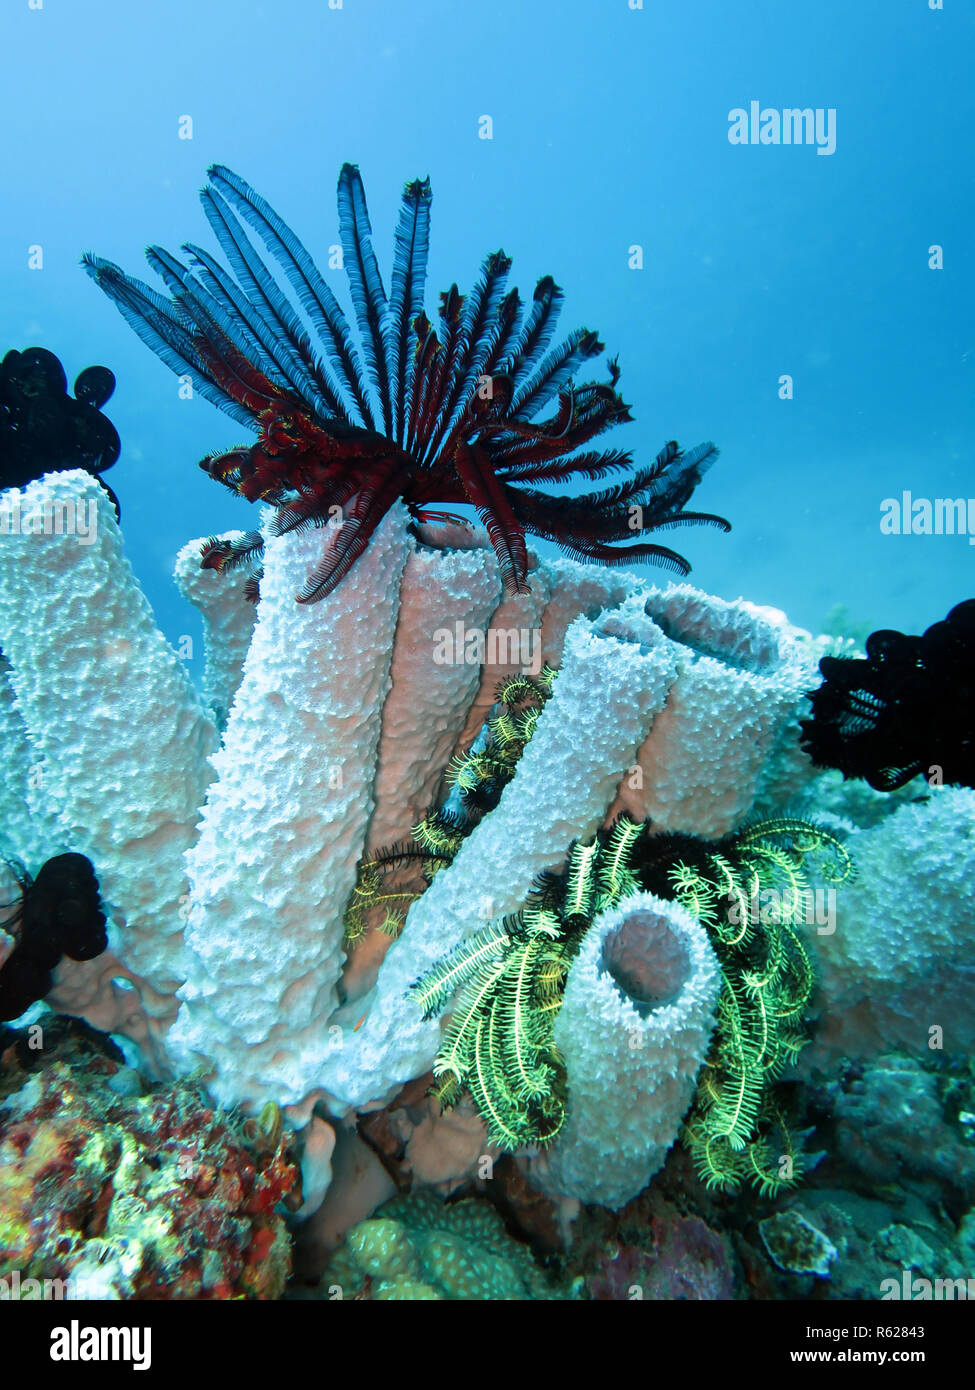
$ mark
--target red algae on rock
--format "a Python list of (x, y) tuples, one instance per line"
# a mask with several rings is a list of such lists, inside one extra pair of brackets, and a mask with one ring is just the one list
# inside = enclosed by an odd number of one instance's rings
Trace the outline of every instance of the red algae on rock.
[(68, 1297), (123, 1299), (274, 1299), (280, 1297), (291, 1269), (290, 1238), (277, 1205), (298, 1192), (299, 1174), (279, 1130), (266, 1116), (245, 1123), (212, 1107), (191, 1079), (141, 1092), (137, 1075), (108, 1056), (55, 1047), (56, 1057), (22, 1065), (25, 1056), (15, 1043), (0, 1054), (0, 1167), (5, 1175), (0, 1194), (0, 1279), (17, 1273), (21, 1289), (27, 1280), (62, 1281)]

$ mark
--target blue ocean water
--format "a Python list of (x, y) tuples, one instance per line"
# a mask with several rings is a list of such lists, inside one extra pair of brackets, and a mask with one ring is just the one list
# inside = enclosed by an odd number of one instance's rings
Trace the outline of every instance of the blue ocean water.
[[(175, 375), (140, 342), (78, 264), (88, 250), (150, 281), (143, 246), (216, 245), (196, 196), (211, 163), (227, 164), (255, 186), (305, 242), (348, 309), (346, 277), (328, 261), (339, 235), (334, 190), (343, 161), (361, 167), (386, 284), (403, 182), (429, 174), (435, 195), (426, 309), (452, 281), (469, 290), (486, 253), (503, 246), (525, 299), (546, 272), (566, 291), (560, 329), (597, 328), (608, 352), (581, 377), (606, 380), (606, 361), (618, 355), (634, 421), (600, 440), (648, 462), (666, 441), (716, 441), (722, 453), (691, 505), (730, 518), (734, 530), (689, 529), (654, 537), (686, 554), (702, 590), (780, 607), (800, 626), (858, 634), (886, 626), (918, 633), (974, 593), (975, 273), (972, 256), (975, 4), (970, 0), (505, 0), (486, 7), (449, 0), (171, 0), (0, 0), (0, 190), (0, 352), (38, 345), (57, 353), (69, 376), (103, 362), (118, 379), (106, 412), (122, 436), (122, 458), (105, 478), (119, 495), (128, 554), (166, 635), (200, 667), (199, 619), (172, 586), (173, 557), (188, 538), (256, 524), (254, 510), (202, 475), (197, 460), (246, 439), (245, 430), (203, 399), (183, 399)], [(583, 1221), (560, 1293), (622, 1299), (643, 1278), (652, 1299), (699, 1299), (817, 1297), (832, 1277), (832, 1298), (886, 1298), (884, 1273), (911, 1299), (912, 1278), (965, 1275), (975, 1297), (975, 1067), (943, 1025), (924, 992), (954, 932), (956, 1003), (973, 971), (957, 906), (968, 892), (971, 802), (913, 781), (898, 800), (851, 787), (868, 879), (892, 890), (865, 927), (918, 990), (917, 1037), (796, 1084), (797, 1112), (818, 1127), (798, 1195), (818, 1227), (820, 1265), (777, 1260), (806, 1238), (758, 1183), (751, 1204), (690, 1201), (690, 1159), (677, 1155), (665, 1180), (615, 1229)], [(441, 1219), (451, 1239), (508, 1241), (498, 1203), (442, 1204), (420, 1189), (381, 1213), (415, 1235)], [(867, 836), (895, 806), (918, 818), (916, 839), (900, 841), (880, 870)], [(886, 992), (877, 975), (846, 978), (812, 1025)], [(83, 1130), (82, 1085), (68, 1092), (50, 1067), (44, 1076), (61, 1131)], [(331, 1297), (331, 1274), (303, 1282), (302, 1262), (320, 1258), (312, 1237), (295, 1241), (294, 1297)], [(969, 534), (917, 534), (940, 499), (960, 499)], [(0, 1103), (20, 1088), (22, 1059), (4, 1033)], [(812, 112), (806, 142), (783, 141), (783, 111)], [(936, 710), (949, 747), (967, 712), (960, 699)], [(28, 1215), (58, 1214), (60, 1195), (40, 1187)], [(525, 1248), (510, 1248), (509, 1285), (524, 1275)], [(909, 932), (889, 904), (920, 903)], [(897, 515), (906, 494), (920, 507), (918, 522)], [(129, 1074), (110, 1087), (112, 1098), (137, 1084)], [(187, 1128), (209, 1125), (188, 1102)], [(76, 1074), (88, 1044), (73, 1037)], [(177, 1281), (153, 1291), (183, 1297)]]
[[(196, 632), (196, 619), (169, 581), (174, 552), (189, 537), (253, 523), (253, 513), (195, 468), (202, 454), (240, 440), (241, 428), (203, 400), (180, 401), (175, 376), (143, 346), (77, 265), (89, 249), (142, 276), (144, 244), (213, 243), (195, 195), (211, 162), (224, 162), (248, 179), (296, 230), (323, 266), (337, 235), (334, 185), (343, 160), (360, 164), (385, 274), (402, 182), (429, 173), (435, 193), (427, 308), (453, 280), (470, 287), (485, 252), (503, 245), (523, 294), (549, 272), (567, 291), (562, 327), (593, 326), (623, 365), (622, 389), (636, 420), (609, 439), (647, 459), (670, 437), (687, 446), (712, 437), (723, 453), (694, 502), (733, 520), (733, 535), (693, 529), (679, 535), (701, 588), (783, 607), (795, 622), (816, 629), (838, 603), (858, 625), (921, 630), (970, 593), (975, 552), (965, 536), (882, 536), (881, 503), (887, 497), (968, 497), (972, 486), (975, 346), (969, 142), (975, 116), (975, 9), (954, 0), (827, 0), (786, 6), (771, 0), (498, 0), (489, 7), (394, 0), (208, 0), (203, 6), (133, 4), (128, 0), (4, 0), (0, 14), (0, 103), (3, 108), (0, 335), (4, 348), (43, 345), (60, 355), (70, 378), (94, 361), (112, 367), (119, 384), (107, 411), (122, 435), (123, 455), (109, 477), (121, 500), (129, 555), (169, 637)], [(835, 113), (835, 149), (729, 142), (729, 112), (809, 107)], [(43, 247), (43, 269), (29, 269), (29, 247)], [(931, 247), (943, 247), (943, 269), (930, 269)], [(793, 399), (780, 399), (782, 377), (793, 378)]]

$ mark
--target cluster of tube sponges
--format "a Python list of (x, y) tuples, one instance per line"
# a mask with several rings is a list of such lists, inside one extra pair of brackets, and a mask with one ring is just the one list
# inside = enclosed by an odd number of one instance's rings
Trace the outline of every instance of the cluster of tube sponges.
[[(622, 813), (666, 831), (719, 839), (755, 812), (789, 804), (813, 773), (798, 747), (798, 718), (820, 651), (776, 611), (712, 598), (684, 584), (657, 589), (636, 574), (597, 570), (564, 560), (533, 564), (530, 593), (504, 599), (491, 553), (478, 544), (436, 552), (410, 539), (406, 509), (394, 508), (350, 576), (321, 605), (296, 605), (293, 595), (328, 535), (268, 536), (259, 605), (244, 602), (242, 580), (195, 570), (193, 544), (184, 548), (176, 570), (182, 591), (204, 612), (207, 642), (206, 704), (157, 626), (125, 556), (113, 509), (86, 473), (57, 473), (31, 484), (18, 495), (21, 529), (0, 545), (0, 643), (5, 657), (0, 709), (15, 768), (4, 790), (13, 850), (28, 859), (64, 846), (91, 856), (111, 918), (110, 952), (94, 961), (62, 968), (51, 1003), (134, 1041), (149, 1066), (184, 1069), (206, 1062), (218, 1101), (259, 1106), (274, 1098), (300, 1120), (317, 1102), (335, 1116), (383, 1103), (432, 1067), (442, 1026), (417, 1008), (410, 986), (476, 931), (520, 908), (537, 874), (560, 867), (572, 842), (587, 842)], [(638, 900), (597, 922), (572, 967), (557, 1027), (574, 1110), (539, 1179), (564, 1195), (618, 1203), (642, 1188), (674, 1140), (709, 1043), (718, 971), (702, 926), (672, 901)], [(375, 939), (345, 959), (342, 915), (362, 857), (408, 835), (431, 803), (450, 755), (470, 745), (491, 709), (499, 679), (545, 662), (560, 672), (510, 785), (411, 909), (399, 940)], [(52, 506), (95, 509), (92, 536), (43, 528)], [(617, 969), (613, 961), (633, 956), (628, 931), (659, 979)], [(464, 644), (476, 633), (517, 635), (471, 660)]]

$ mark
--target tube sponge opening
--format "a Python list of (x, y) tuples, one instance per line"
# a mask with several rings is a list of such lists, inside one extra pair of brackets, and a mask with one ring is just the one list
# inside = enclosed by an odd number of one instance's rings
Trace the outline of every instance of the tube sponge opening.
[(691, 971), (691, 963), (686, 943), (674, 930), (667, 915), (644, 907), (632, 911), (604, 937), (601, 965), (614, 979), (622, 997), (629, 1000), (643, 1018), (656, 1007), (675, 1002)]

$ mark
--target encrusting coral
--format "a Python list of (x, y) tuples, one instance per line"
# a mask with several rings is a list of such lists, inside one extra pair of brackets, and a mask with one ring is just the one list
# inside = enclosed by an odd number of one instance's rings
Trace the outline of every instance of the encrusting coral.
[(104, 1050), (89, 1049), (71, 1036), (47, 1039), (42, 1056), (1, 1035), (4, 1049), (0, 1077), (0, 1278), (15, 1272), (26, 1297), (26, 1280), (47, 1288), (60, 1281), (73, 1298), (268, 1299), (280, 1297), (290, 1270), (290, 1240), (278, 1205), (294, 1203), (300, 1179), (275, 1107), (268, 1107), (258, 1120), (245, 1121), (216, 1113), (191, 1079), (143, 1092), (137, 1076)]

